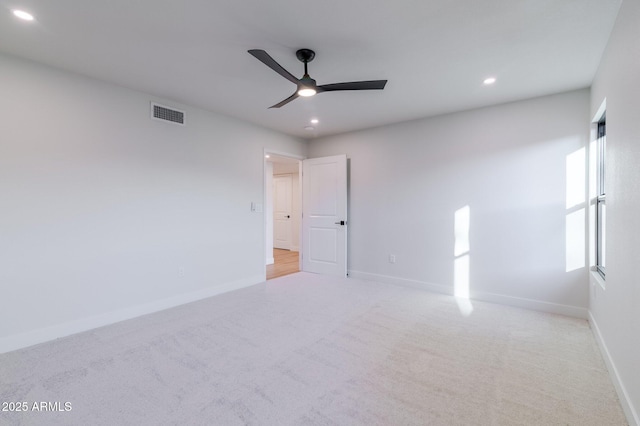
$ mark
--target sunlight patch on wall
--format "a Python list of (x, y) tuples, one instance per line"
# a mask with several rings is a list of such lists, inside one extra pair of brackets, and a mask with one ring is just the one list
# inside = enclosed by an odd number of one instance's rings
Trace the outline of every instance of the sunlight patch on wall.
[(454, 262), (454, 295), (458, 298), (469, 299), (469, 256), (467, 253), (466, 255), (456, 258)]
[(585, 202), (585, 185), (586, 181), (585, 154), (585, 148), (582, 148), (566, 156), (566, 208), (569, 209)]
[(585, 267), (585, 209), (581, 209), (566, 215), (566, 222), (565, 226), (566, 234), (566, 272), (568, 272)]
[(586, 148), (583, 147), (566, 156), (566, 206), (565, 229), (565, 260), (566, 272), (570, 272), (582, 268), (586, 266), (586, 200), (587, 190), (586, 186), (587, 182)]
[(454, 215), (454, 235), (455, 239), (454, 252), (455, 257), (469, 252), (470, 248), (469, 238), (470, 224), (470, 207), (467, 205), (456, 211)]
[(470, 294), (470, 207), (467, 205), (457, 210), (454, 215), (454, 295), (462, 316), (469, 316), (473, 310), (473, 306), (469, 300)]

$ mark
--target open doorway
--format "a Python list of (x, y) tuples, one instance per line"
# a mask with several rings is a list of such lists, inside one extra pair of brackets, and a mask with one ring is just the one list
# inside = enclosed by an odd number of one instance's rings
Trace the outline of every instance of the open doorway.
[(265, 186), (266, 274), (267, 280), (301, 271), (300, 270), (300, 232), (302, 215), (301, 202), (301, 159), (279, 153), (265, 152)]

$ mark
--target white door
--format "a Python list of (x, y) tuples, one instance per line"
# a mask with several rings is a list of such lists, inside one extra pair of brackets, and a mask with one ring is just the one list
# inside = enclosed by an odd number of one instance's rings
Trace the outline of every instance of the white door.
[(276, 175), (273, 179), (273, 184), (274, 228), (274, 248), (285, 249), (290, 250), (292, 245), (292, 175)]
[(347, 272), (347, 162), (346, 155), (335, 156), (303, 160), (303, 218), (302, 232), (303, 254), (302, 267), (304, 271), (331, 275), (346, 276)]

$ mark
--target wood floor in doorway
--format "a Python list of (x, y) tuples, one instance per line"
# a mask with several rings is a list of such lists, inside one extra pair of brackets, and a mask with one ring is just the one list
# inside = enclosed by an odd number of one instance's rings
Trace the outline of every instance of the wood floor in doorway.
[(266, 272), (267, 280), (295, 273), (300, 271), (299, 266), (299, 253), (296, 251), (292, 251), (281, 249), (274, 249), (273, 251), (275, 263), (271, 265), (267, 265), (267, 270)]

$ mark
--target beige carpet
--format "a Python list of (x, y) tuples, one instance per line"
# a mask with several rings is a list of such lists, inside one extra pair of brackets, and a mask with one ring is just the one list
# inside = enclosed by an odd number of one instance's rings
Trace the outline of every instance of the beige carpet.
[[(335, 279), (301, 272), (224, 295), (0, 356), (0, 402), (28, 402), (29, 412), (0, 412), (1, 425), (598, 425), (623, 425), (627, 424), (587, 321), (477, 302), (469, 316), (462, 316), (454, 298), (413, 289), (350, 279)], [(55, 411), (31, 411), (34, 402), (50, 402)]]

